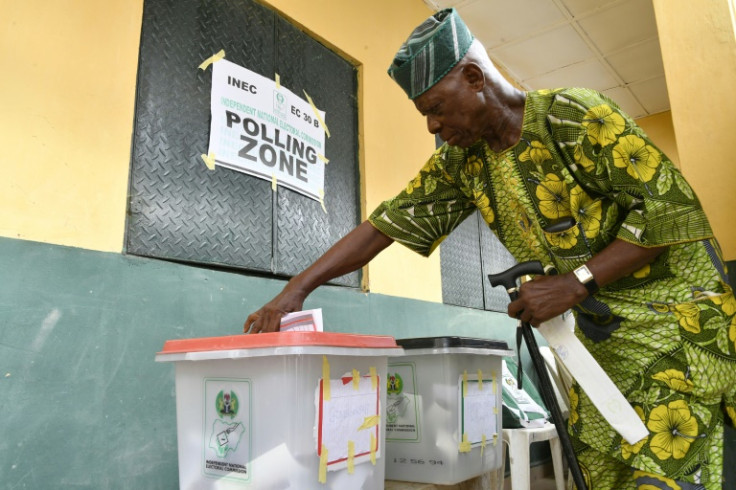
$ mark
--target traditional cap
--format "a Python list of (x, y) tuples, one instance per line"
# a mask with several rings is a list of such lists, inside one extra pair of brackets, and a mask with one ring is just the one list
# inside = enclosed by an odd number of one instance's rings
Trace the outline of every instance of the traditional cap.
[(468, 28), (454, 8), (448, 8), (435, 13), (414, 30), (406, 41), (401, 46), (388, 70), (389, 74), (407, 94), (410, 99), (414, 99), (430, 88), (446, 75), (466, 54), (474, 38)]

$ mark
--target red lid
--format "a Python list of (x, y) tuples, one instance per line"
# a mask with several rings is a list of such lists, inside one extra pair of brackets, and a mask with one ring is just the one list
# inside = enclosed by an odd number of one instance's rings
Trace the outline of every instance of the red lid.
[(360, 348), (399, 348), (394, 338), (390, 336), (379, 336), (324, 332), (271, 332), (273, 333), (245, 334), (229, 336), (171, 340), (166, 341), (162, 351), (158, 354), (167, 354), (223, 350), (266, 348), (290, 346), (318, 346)]

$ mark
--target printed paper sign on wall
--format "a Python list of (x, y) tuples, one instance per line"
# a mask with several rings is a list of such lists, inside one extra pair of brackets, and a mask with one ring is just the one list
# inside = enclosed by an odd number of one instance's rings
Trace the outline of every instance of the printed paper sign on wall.
[(213, 64), (209, 153), (219, 165), (277, 183), (318, 201), (324, 188), (325, 131), (320, 122), (325, 120), (325, 113), (315, 109), (313, 105), (299, 97), (283, 86), (277, 86), (275, 82), (245, 68), (223, 59)]

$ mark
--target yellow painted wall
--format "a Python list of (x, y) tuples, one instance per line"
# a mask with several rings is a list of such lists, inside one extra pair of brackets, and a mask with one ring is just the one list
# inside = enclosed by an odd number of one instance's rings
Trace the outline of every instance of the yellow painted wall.
[(654, 0), (655, 11), (681, 169), (697, 193), (720, 241), (726, 260), (736, 260), (736, 228), (733, 215), (736, 208), (736, 168), (733, 149), (736, 118), (736, 41), (729, 0)]
[(680, 169), (679, 154), (672, 121), (672, 116), (670, 111), (664, 112), (636, 120), (637, 123), (664, 154)]
[(0, 82), (0, 146), (3, 150), (0, 184), (0, 235), (105, 251), (121, 251), (123, 242), (137, 63), (142, 9), (142, 0), (107, 0), (103, 2), (63, 0), (25, 0), (21, 2), (3, 1), (0, 5), (0, 64), (5, 70)]

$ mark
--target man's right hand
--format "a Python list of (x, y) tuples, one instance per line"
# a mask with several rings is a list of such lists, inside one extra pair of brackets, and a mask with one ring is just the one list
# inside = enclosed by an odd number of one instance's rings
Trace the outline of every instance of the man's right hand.
[(248, 316), (243, 329), (243, 333), (263, 333), (279, 331), (281, 318), (288, 313), (301, 310), (305, 296), (297, 292), (290, 291), (288, 285), (279, 294), (257, 311)]
[(305, 299), (315, 288), (334, 278), (356, 270), (364, 266), (380, 252), (391, 244), (393, 240), (376, 229), (368, 221), (364, 221), (340, 240), (303, 272), (292, 278), (283, 290), (278, 295), (256, 312), (249, 315), (244, 325), (244, 333), (274, 332), (280, 330), (280, 320), (285, 314), (301, 310)]

